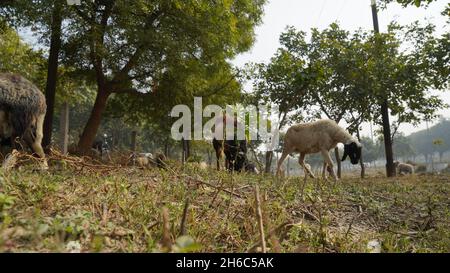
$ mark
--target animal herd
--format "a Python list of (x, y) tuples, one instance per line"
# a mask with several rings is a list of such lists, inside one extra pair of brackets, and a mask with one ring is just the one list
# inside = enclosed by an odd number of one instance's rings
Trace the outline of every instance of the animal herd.
[[(1, 146), (8, 145), (15, 147), (19, 145), (29, 147), (38, 158), (46, 159), (41, 143), (43, 136), (43, 125), (46, 112), (46, 103), (44, 95), (34, 84), (20, 75), (9, 73), (0, 73), (0, 130)], [(327, 171), (333, 179), (337, 180), (333, 161), (330, 156), (329, 151), (334, 148), (341, 142), (344, 146), (343, 162), (348, 156), (352, 164), (358, 164), (361, 158), (362, 146), (359, 141), (342, 128), (335, 121), (324, 119), (313, 122), (293, 125), (286, 132), (282, 154), (277, 166), (277, 176), (281, 173), (282, 165), (287, 156), (295, 153), (299, 153), (299, 164), (304, 169), (305, 176), (315, 177), (309, 164), (305, 163), (305, 155), (320, 153), (323, 159), (322, 177), (326, 178)], [(225, 169), (231, 172), (242, 172), (259, 173), (256, 165), (247, 158), (247, 140), (219, 140), (215, 137), (212, 142), (216, 157), (216, 169), (221, 170), (220, 160), (225, 156)], [(160, 167), (164, 164), (165, 158), (161, 153), (155, 156), (148, 153), (134, 154), (130, 157), (135, 165), (143, 166), (153, 164)], [(409, 164), (396, 162), (395, 166), (399, 174), (414, 174), (414, 167)], [(96, 142), (93, 147), (103, 153), (103, 146)]]

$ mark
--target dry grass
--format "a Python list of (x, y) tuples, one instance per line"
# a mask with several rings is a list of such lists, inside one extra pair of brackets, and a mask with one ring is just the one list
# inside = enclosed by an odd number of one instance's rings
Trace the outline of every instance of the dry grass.
[(238, 252), (261, 251), (261, 234), (256, 209), (254, 187), (258, 184), (264, 231), (268, 252), (367, 252), (367, 242), (374, 240), (380, 242), (383, 252), (450, 252), (450, 176), (418, 176), (389, 179), (374, 177), (364, 180), (348, 177), (337, 183), (310, 179), (301, 193), (302, 177), (279, 181), (272, 176), (236, 175), (210, 170), (199, 170), (188, 167), (183, 168), (176, 163), (170, 163), (168, 170), (100, 165), (97, 169), (95, 163), (73, 158), (56, 157), (50, 160), (50, 170), (46, 172), (35, 172), (32, 166), (24, 166), (0, 175), (0, 251), (25, 252), (79, 252)]

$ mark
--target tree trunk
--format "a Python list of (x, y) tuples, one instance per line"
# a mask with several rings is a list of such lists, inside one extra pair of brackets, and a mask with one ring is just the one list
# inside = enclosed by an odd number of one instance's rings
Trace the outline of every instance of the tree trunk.
[(135, 152), (137, 147), (137, 131), (135, 130), (134, 129), (131, 133), (131, 147), (130, 147), (133, 152)]
[(60, 147), (61, 151), (63, 154), (67, 154), (68, 150), (68, 146), (69, 138), (68, 134), (69, 132), (69, 107), (68, 102), (64, 103), (61, 109), (60, 118)]
[(186, 142), (186, 160), (188, 160), (191, 156), (191, 141), (189, 140), (185, 140)]
[(271, 167), (273, 156), (273, 151), (267, 151), (266, 154), (266, 160), (265, 169), (265, 173), (270, 173), (271, 171)]
[(93, 109), (82, 134), (78, 146), (78, 152), (83, 155), (87, 155), (90, 151), (101, 123), (102, 114), (106, 108), (107, 102), (109, 95), (109, 93), (100, 89), (99, 89)]
[(339, 150), (338, 147), (335, 147), (335, 154), (337, 165), (337, 176), (340, 180), (341, 179), (342, 169), (341, 159), (339, 154)]
[(58, 76), (58, 66), (59, 56), (61, 45), (61, 33), (62, 17), (61, 13), (62, 7), (62, 0), (55, 0), (52, 16), (51, 33), (50, 50), (49, 54), (48, 63), (47, 79), (45, 93), (47, 108), (46, 115), (44, 120), (43, 131), (43, 135), (42, 146), (48, 151), (49, 146), (51, 143), (53, 125), (54, 109), (56, 91), (56, 87)]
[(167, 158), (169, 158), (169, 139), (166, 139), (164, 149), (164, 153)]
[(185, 164), (186, 160), (186, 143), (183, 137), (181, 141), (182, 147), (182, 153), (181, 160), (183, 165)]
[(393, 151), (390, 126), (389, 117), (389, 115), (388, 102), (386, 98), (383, 103), (381, 108), (383, 125), (383, 132), (385, 148), (386, 162), (386, 169), (387, 177), (395, 177), (396, 175), (394, 164), (393, 155)]

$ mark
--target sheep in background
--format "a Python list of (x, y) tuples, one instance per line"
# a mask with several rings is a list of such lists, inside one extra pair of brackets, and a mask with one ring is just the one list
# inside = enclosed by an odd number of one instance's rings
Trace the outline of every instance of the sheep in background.
[(186, 163), (188, 167), (189, 166), (191, 168), (203, 170), (208, 170), (209, 168), (208, 164), (207, 163), (202, 161), (203, 162), (190, 162)]
[(397, 171), (398, 176), (399, 175), (406, 174), (414, 174), (414, 166), (410, 164), (405, 163), (401, 163), (398, 161), (394, 162), (394, 164)]
[[(244, 125), (237, 120), (233, 117), (224, 114), (224, 115), (217, 117), (215, 125), (216, 129), (212, 143), (216, 153), (217, 166), (217, 170), (220, 170), (220, 160), (225, 154), (225, 169), (238, 172), (242, 171), (247, 163), (247, 140), (238, 140), (236, 135), (238, 130), (245, 129)], [(228, 139), (222, 134), (226, 132), (226, 126), (232, 126), (235, 133), (234, 139)]]
[[(46, 112), (46, 102), (43, 93), (32, 83), (20, 75), (9, 73), (0, 73), (0, 136), (3, 143), (10, 139), (10, 143), (14, 148), (16, 145), (16, 137), (24, 141), (32, 150), (37, 156), (44, 159), (45, 155), (41, 144), (43, 136), (43, 125)], [(44, 168), (48, 167), (45, 161)]]
[[(299, 163), (303, 168), (311, 177), (315, 177), (310, 168), (306, 168), (304, 159), (307, 154), (321, 153), (324, 159), (324, 165), (328, 166), (328, 171), (336, 181), (338, 179), (333, 168), (334, 165), (329, 153), (330, 150), (335, 148), (338, 143), (344, 143), (344, 154), (342, 160), (343, 162), (349, 156), (352, 164), (356, 165), (360, 161), (362, 145), (345, 130), (343, 128), (339, 127), (337, 123), (331, 120), (324, 119), (314, 122), (294, 125), (289, 128), (285, 136), (284, 146), (282, 155), (278, 163), (277, 171), (277, 175), (283, 162), (288, 155), (292, 153), (300, 153)], [(324, 177), (325, 172), (323, 172)]]
[(146, 168), (152, 166), (156, 166), (159, 168), (164, 168), (166, 163), (165, 164), (166, 159), (165, 155), (161, 153), (157, 153), (154, 157), (152, 153), (134, 153), (131, 155), (131, 159), (133, 163), (133, 165), (136, 165), (142, 168)]
[(239, 172), (243, 170), (247, 161), (247, 140), (224, 140), (224, 151), (226, 163), (229, 171), (234, 171)]
[(245, 165), (244, 170), (245, 168), (245, 171), (249, 173), (258, 174), (260, 173), (255, 163), (251, 162), (247, 160), (244, 165)]
[[(215, 150), (216, 154), (216, 164), (217, 170), (220, 171), (220, 161), (222, 158), (224, 154), (223, 151), (223, 141), (224, 140), (220, 141), (215, 138), (214, 138), (212, 142), (214, 150)], [(228, 166), (226, 165), (225, 168), (228, 169)], [(227, 162), (225, 162), (226, 163), (227, 165)]]
[(208, 164), (205, 162), (200, 162), (199, 164), (199, 168), (203, 170), (207, 170), (208, 168)]
[(149, 153), (133, 153), (131, 156), (131, 158), (134, 166), (135, 165), (136, 165), (142, 168), (150, 166), (150, 164), (154, 159), (153, 154)]
[(214, 148), (216, 152), (217, 166), (217, 170), (220, 170), (220, 160), (224, 153), (225, 157), (225, 168), (230, 171), (235, 171), (239, 172), (244, 169), (247, 162), (247, 140), (218, 140), (214, 138), (212, 143)]

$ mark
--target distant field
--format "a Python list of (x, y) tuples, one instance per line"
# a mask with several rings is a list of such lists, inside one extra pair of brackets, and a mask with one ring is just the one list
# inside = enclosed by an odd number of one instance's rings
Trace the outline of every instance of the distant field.
[[(0, 174), (0, 252), (158, 252), (162, 251), (185, 252), (238, 252), (259, 251), (259, 233), (256, 215), (254, 184), (260, 185), (263, 219), (268, 251), (273, 252), (361, 252), (376, 251), (379, 245), (381, 252), (450, 252), (450, 175), (423, 175), (407, 176), (391, 179), (373, 176), (364, 180), (348, 177), (337, 183), (309, 179), (303, 188), (303, 178), (291, 178), (280, 181), (271, 176), (240, 175), (212, 170), (197, 170), (194, 166), (182, 168), (174, 163), (169, 170), (149, 169), (143, 170), (132, 167), (114, 168), (87, 166), (77, 169), (60, 162), (47, 173), (34, 172), (27, 167)], [(183, 215), (185, 215), (184, 228), (186, 236), (180, 236)], [(167, 208), (167, 220), (163, 220), (163, 208)]]

